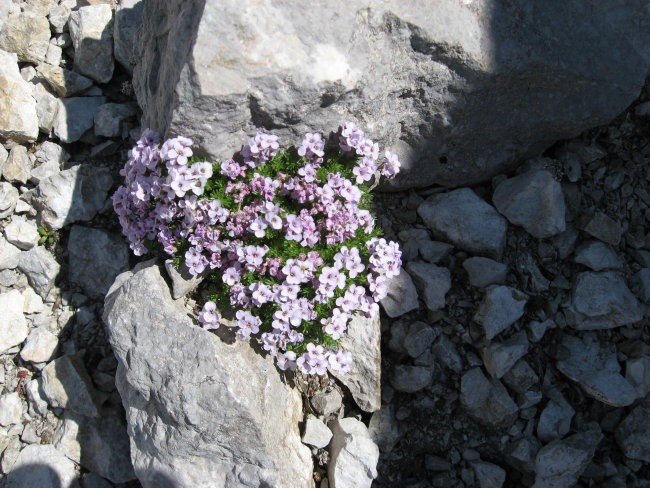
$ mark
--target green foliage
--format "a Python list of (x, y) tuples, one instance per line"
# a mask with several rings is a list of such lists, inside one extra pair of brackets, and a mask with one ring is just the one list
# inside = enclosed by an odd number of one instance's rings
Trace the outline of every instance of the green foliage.
[(50, 247), (54, 245), (57, 239), (57, 236), (54, 230), (41, 226), (36, 229), (39, 235), (38, 245), (43, 245), (47, 247)]

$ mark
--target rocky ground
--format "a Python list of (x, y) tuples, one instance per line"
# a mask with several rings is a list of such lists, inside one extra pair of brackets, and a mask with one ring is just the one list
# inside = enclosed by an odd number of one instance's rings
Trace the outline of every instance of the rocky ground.
[[(405, 269), (382, 304), (382, 377), (381, 410), (366, 414), (338, 382), (296, 382), (306, 399), (303, 441), (313, 448), (316, 481), (327, 480), (327, 463), (344, 462), (339, 439), (350, 435), (367, 462), (358, 464), (362, 479), (381, 487), (478, 486), (482, 488), (508, 486), (650, 486), (650, 361), (648, 315), (650, 296), (650, 83), (633, 106), (609, 125), (559, 143), (513, 172), (476, 187), (377, 194), (377, 212), (386, 236), (401, 242)], [(121, 235), (108, 198), (117, 184), (127, 150), (139, 134), (137, 107), (129, 80), (132, 56), (128, 48), (134, 29), (128, 22), (137, 2), (122, 2), (122, 11), (110, 2), (91, 1), (81, 10), (75, 1), (33, 1), (0, 5), (0, 80), (5, 89), (0, 95), (0, 167), (0, 453), (4, 487), (35, 486), (32, 480), (58, 480), (61, 486), (78, 479), (82, 488), (139, 487), (131, 466), (122, 402), (115, 386), (116, 361), (103, 325), (104, 297), (116, 276), (137, 264)], [(329, 469), (338, 487), (358, 474)], [(94, 31), (110, 33), (94, 46), (79, 41)], [(380, 448), (376, 474), (373, 470), (374, 442)], [(322, 420), (345, 417), (327, 428)], [(373, 441), (365, 438), (364, 422)]]

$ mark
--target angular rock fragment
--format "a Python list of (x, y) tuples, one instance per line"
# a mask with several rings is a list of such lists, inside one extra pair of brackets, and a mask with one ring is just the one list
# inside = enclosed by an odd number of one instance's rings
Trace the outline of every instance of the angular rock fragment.
[(32, 163), (30, 160), (25, 147), (20, 145), (16, 145), (11, 150), (7, 159), (2, 168), (2, 175), (4, 179), (10, 182), (21, 183), (25, 184), (28, 181), (32, 167)]
[(650, 422), (647, 421), (650, 417), (650, 408), (640, 405), (631, 411), (619, 426), (615, 432), (615, 436), (618, 443), (626, 457), (648, 463), (650, 463)]
[(431, 196), (418, 207), (418, 213), (432, 233), (434, 237), (451, 243), (456, 247), (478, 255), (484, 255), (498, 260), (504, 250), (507, 224), (504, 218), (499, 215), (495, 209), (479, 197), (471, 189), (461, 188), (450, 192)]
[(470, 286), (485, 287), (494, 284), (501, 284), (505, 283), (507, 272), (507, 266), (504, 264), (491, 259), (477, 256), (466, 259), (461, 266), (467, 271), (469, 278)]
[(23, 313), (23, 297), (19, 290), (13, 289), (5, 293), (0, 293), (0, 353), (4, 353), (7, 350), (23, 342), (27, 336), (29, 332), (26, 320)]
[(549, 442), (553, 440), (560, 439), (569, 432), (571, 424), (575, 411), (559, 392), (555, 392), (551, 399), (541, 413), (537, 426), (537, 435), (542, 442)]
[(49, 23), (44, 15), (40, 15), (30, 9), (24, 9), (26, 10), (10, 13), (0, 26), (0, 49), (14, 53), (16, 53), (19, 61), (37, 64), (45, 59), (50, 39), (50, 32)]
[(102, 96), (89, 96), (85, 97), (75, 97), (58, 100), (59, 106), (53, 129), (55, 135), (63, 142), (70, 143), (78, 141), (86, 131), (93, 127), (95, 114), (100, 106), (106, 103), (106, 98)]
[(406, 270), (402, 269), (399, 275), (388, 280), (388, 289), (387, 296), (380, 301), (381, 306), (389, 317), (394, 318), (419, 308), (418, 297), (417, 290), (410, 275)]
[(190, 274), (188, 268), (183, 264), (178, 268), (174, 265), (172, 260), (165, 260), (165, 268), (169, 277), (172, 282), (172, 296), (174, 299), (178, 299), (193, 291), (203, 280), (209, 272), (209, 269), (203, 273), (198, 275), (194, 275)]
[(483, 360), (486, 370), (495, 378), (500, 379), (528, 352), (529, 344), (525, 331), (520, 331), (506, 341), (501, 343), (492, 343), (483, 348), (482, 355)]
[(18, 143), (35, 141), (38, 136), (39, 128), (38, 118), (36, 110), (36, 102), (32, 96), (30, 86), (20, 75), (18, 67), (16, 54), (0, 50), (0, 85), (2, 89), (0, 93), (0, 139), (13, 141)]
[(444, 334), (441, 334), (440, 336), (433, 345), (431, 350), (434, 357), (438, 362), (450, 370), (456, 373), (460, 373), (462, 371), (463, 363), (460, 355), (455, 344)]
[(74, 65), (76, 71), (91, 78), (100, 83), (106, 83), (110, 81), (113, 75), (114, 68), (113, 53), (113, 17), (110, 5), (104, 4), (83, 6), (69, 15), (69, 28), (75, 52)]
[(418, 321), (410, 324), (408, 331), (404, 337), (402, 343), (402, 345), (406, 351), (411, 357), (416, 358), (423, 354), (430, 346), (439, 333), (431, 326), (423, 322)]
[(607, 269), (621, 269), (623, 266), (623, 262), (612, 249), (611, 247), (604, 243), (599, 241), (589, 241), (580, 245), (576, 250), (574, 259), (576, 263), (582, 264), (594, 271), (601, 271)]
[(48, 135), (52, 132), (59, 109), (59, 100), (48, 89), (43, 82), (35, 78), (35, 79), (31, 81), (32, 89), (32, 95), (36, 102), (36, 112), (38, 120), (38, 126), (40, 131)]
[(144, 4), (143, 0), (122, 0), (115, 12), (114, 23), (114, 51), (115, 59), (131, 74), (138, 59), (137, 38), (137, 33), (142, 23)]
[(126, 120), (136, 115), (137, 111), (135, 106), (131, 104), (126, 104), (106, 103), (98, 108), (94, 117), (94, 129), (95, 135), (102, 137), (117, 137), (121, 136)]
[(330, 461), (328, 465), (328, 475), (331, 488), (370, 488), (373, 480), (378, 474), (376, 468), (379, 456), (379, 450), (377, 446), (372, 440), (365, 425), (360, 421), (350, 417), (331, 422), (330, 427), (333, 433), (330, 449)]
[(493, 201), (498, 211), (508, 219), (512, 224), (521, 226), (530, 234), (539, 239), (548, 238), (564, 231), (566, 226), (565, 217), (565, 203), (560, 183), (548, 171), (532, 169), (524, 173), (503, 181), (496, 188), (493, 197)]
[(20, 398), (18, 392), (11, 392), (0, 396), (0, 425), (6, 427), (19, 424), (22, 422), (23, 410), (23, 402)]
[(479, 488), (501, 488), (506, 478), (506, 473), (504, 469), (497, 465), (490, 463), (477, 461), (471, 464), (478, 482)]
[(21, 253), (19, 259), (18, 269), (25, 274), (31, 287), (45, 300), (49, 291), (53, 288), (55, 280), (59, 274), (60, 266), (52, 254), (48, 250), (41, 246), (37, 246), (29, 250)]
[(626, 360), (626, 366), (625, 377), (637, 390), (639, 398), (645, 397), (650, 391), (650, 356), (645, 356), (638, 358), (634, 358)]
[(506, 448), (505, 455), (506, 461), (517, 470), (523, 473), (531, 474), (535, 472), (535, 463), (537, 454), (542, 445), (537, 438), (530, 436), (532, 437), (523, 437), (513, 442)]
[(525, 306), (528, 300), (525, 294), (513, 288), (505, 286), (492, 286), (487, 288), (485, 296), (473, 318), (473, 320), (482, 325), (484, 329), (487, 341), (490, 340), (516, 322), (524, 313)]
[(48, 361), (52, 358), (58, 347), (58, 337), (54, 334), (45, 326), (41, 326), (31, 330), (26, 339), (25, 343), (20, 352), (20, 357), (25, 361), (36, 363), (42, 363)]
[(17, 267), (19, 262), (19, 257), (21, 252), (19, 248), (8, 242), (4, 237), (0, 235), (0, 270), (9, 269), (13, 269)]
[(38, 73), (46, 82), (51, 89), (60, 97), (70, 97), (84, 91), (94, 85), (92, 80), (73, 71), (49, 64), (43, 63), (36, 67)]
[(323, 448), (328, 445), (333, 435), (329, 428), (319, 419), (312, 415), (308, 415), (305, 421), (304, 432), (302, 438), (302, 442), (317, 448)]
[(40, 237), (38, 232), (37, 227), (33, 221), (15, 216), (4, 229), (5, 238), (8, 242), (23, 250), (28, 250), (36, 246)]
[(445, 296), (451, 287), (451, 276), (449, 270), (446, 268), (423, 262), (409, 262), (406, 267), (407, 271), (413, 278), (418, 288), (428, 310), (435, 311), (445, 307)]
[(473, 368), (464, 374), (461, 380), (461, 402), (471, 416), (478, 422), (497, 429), (507, 429), (513, 423), (517, 416), (518, 408), (500, 381), (495, 379), (489, 380), (482, 372), (480, 368)]
[(619, 223), (607, 215), (602, 212), (595, 212), (594, 214), (581, 220), (581, 229), (596, 238), (604, 242), (613, 246), (617, 246), (619, 244), (622, 234), (622, 230)]
[(11, 469), (7, 474), (5, 482), (5, 488), (50, 487), (57, 487), (78, 488), (78, 474), (74, 462), (70, 460), (62, 453), (50, 444), (31, 444), (22, 449)]
[(18, 190), (11, 184), (7, 182), (2, 181), (0, 184), (0, 219), (6, 218), (13, 213), (15, 207), (18, 200), (19, 196)]
[(390, 377), (390, 382), (395, 390), (408, 393), (414, 393), (430, 386), (433, 380), (433, 367), (424, 366), (396, 365)]

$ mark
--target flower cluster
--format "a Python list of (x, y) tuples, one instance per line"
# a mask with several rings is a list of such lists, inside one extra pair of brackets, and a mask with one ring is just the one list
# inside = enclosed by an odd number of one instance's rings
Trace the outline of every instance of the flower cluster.
[(210, 274), (209, 297), (197, 317), (205, 329), (218, 329), (224, 307), (236, 310), (237, 337), (242, 340), (257, 338), (282, 370), (299, 368), (303, 373), (323, 375), (328, 370), (343, 374), (351, 370), (352, 356), (338, 346), (354, 313), (369, 316), (379, 313), (377, 302), (387, 295), (387, 280), (399, 273), (402, 256), (397, 244), (381, 238), (370, 210), (369, 184), (382, 177), (393, 178), (401, 168), (397, 156), (387, 151), (381, 159), (378, 146), (353, 124), (347, 121), (329, 141), (318, 133), (308, 133), (297, 150), (281, 151), (276, 136), (259, 131), (235, 158), (215, 164), (194, 159), (189, 138), (177, 137), (160, 144), (155, 134), (147, 130), (130, 152), (122, 174), (126, 181), (113, 196), (114, 208), (134, 253), (140, 256), (156, 246), (185, 265), (192, 275)]

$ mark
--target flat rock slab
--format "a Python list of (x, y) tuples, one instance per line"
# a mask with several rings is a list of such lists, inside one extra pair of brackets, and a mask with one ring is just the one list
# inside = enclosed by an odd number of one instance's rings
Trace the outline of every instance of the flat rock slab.
[(468, 188), (461, 188), (450, 192), (431, 196), (419, 206), (417, 212), (431, 231), (434, 237), (450, 243), (459, 248), (472, 253), (497, 259), (501, 257), (505, 244), (507, 225), (506, 220), (490, 205)]
[(29, 331), (26, 318), (23, 313), (23, 307), (24, 299), (22, 294), (17, 289), (13, 289), (5, 293), (0, 293), (0, 354), (14, 346), (22, 343), (28, 335)]
[(200, 486), (209, 478), (214, 485), (229, 488), (267, 486), (294, 488), (313, 487), (310, 449), (301, 443), (297, 425), (302, 419), (302, 403), (299, 393), (284, 383), (271, 357), (258, 355), (248, 343), (227, 344), (191, 320), (184, 309), (174, 302), (159, 268), (150, 264), (118, 276), (105, 301), (104, 317), (110, 341), (118, 361), (116, 384), (126, 411), (131, 443), (131, 457), (136, 475), (145, 488), (160, 488), (162, 481), (174, 486)]
[(70, 14), (69, 23), (69, 28), (74, 48), (74, 66), (76, 71), (93, 79), (100, 83), (106, 83), (111, 80), (114, 68), (113, 51), (113, 14), (110, 4), (94, 4), (81, 7)]
[(620, 366), (617, 360), (616, 352), (608, 348), (601, 348), (597, 342), (589, 339), (582, 340), (576, 337), (566, 335), (563, 339), (562, 344), (564, 351), (561, 358), (557, 363), (557, 368), (569, 378), (579, 384), (586, 394), (608, 405), (619, 407), (630, 405), (636, 400), (637, 394), (634, 387), (620, 372)]
[(643, 312), (637, 300), (628, 287), (622, 275), (614, 271), (599, 272), (585, 272), (578, 275), (573, 291), (573, 297), (572, 306), (576, 313), (577, 322), (574, 327), (579, 330), (586, 330), (609, 329), (635, 323), (643, 318)]

